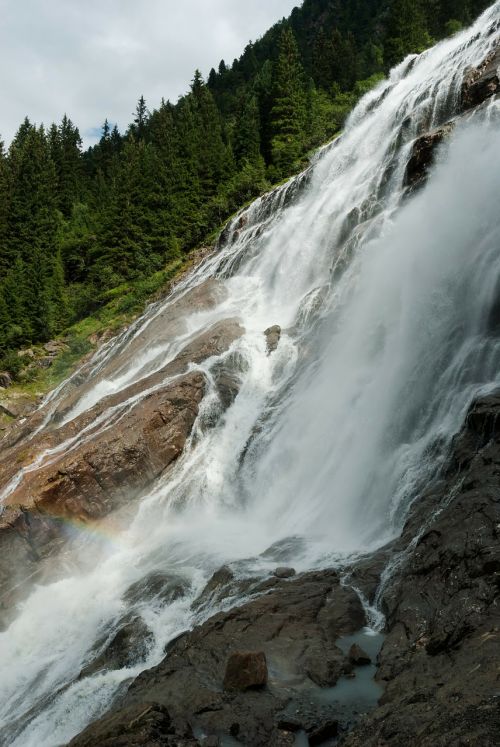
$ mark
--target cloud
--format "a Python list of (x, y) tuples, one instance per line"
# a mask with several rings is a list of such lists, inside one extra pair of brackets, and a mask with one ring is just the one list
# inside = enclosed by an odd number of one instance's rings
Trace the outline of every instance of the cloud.
[(87, 145), (95, 140), (95, 134), (106, 117), (123, 129), (130, 122), (138, 98), (143, 93), (150, 108), (157, 106), (162, 97), (173, 100), (186, 91), (195, 69), (200, 68), (205, 76), (222, 58), (229, 62), (241, 54), (246, 44), (262, 35), (270, 25), (289, 13), (300, 0), (206, 0), (34, 0), (0, 0), (0, 55), (2, 111), (0, 118), (0, 134), (8, 144), (25, 115), (37, 123), (59, 121), (65, 112), (78, 125)]

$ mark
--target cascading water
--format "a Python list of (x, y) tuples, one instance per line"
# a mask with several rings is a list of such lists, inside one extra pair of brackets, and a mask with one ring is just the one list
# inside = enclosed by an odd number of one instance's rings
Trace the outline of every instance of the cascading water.
[[(500, 234), (499, 105), (494, 100), (457, 129), (424, 190), (404, 201), (402, 182), (412, 140), (419, 134), (455, 114), (464, 68), (478, 65), (499, 41), (500, 3), (495, 4), (469, 30), (400, 65), (383, 84), (366, 96), (354, 111), (341, 138), (320, 153), (309, 172), (254, 203), (227, 228), (218, 250), (175, 290), (174, 298), (157, 304), (123, 336), (103, 349), (87, 369), (90, 386), (63, 416), (67, 423), (109, 394), (165, 366), (194, 334), (222, 319), (238, 316), (246, 332), (222, 358), (239, 361), (240, 391), (232, 406), (217, 421), (218, 393), (213, 385), (205, 397), (190, 443), (173, 470), (144, 497), (129, 529), (99, 545), (99, 565), (68, 573), (46, 586), (35, 588), (6, 632), (0, 634), (0, 695), (1, 743), (21, 747), (53, 747), (64, 743), (102, 713), (132, 677), (161, 660), (166, 642), (211, 612), (190, 606), (214, 570), (228, 562), (244, 575), (267, 573), (278, 562), (291, 562), (298, 569), (337, 564), (379, 546), (398, 534), (410, 503), (436, 472), (473, 396), (500, 385), (500, 340), (490, 320), (500, 277)], [(96, 642), (107, 639), (129, 614), (139, 615), (152, 634), (147, 660), (133, 667), (78, 677), (95, 654)], [(211, 276), (219, 278), (227, 293), (212, 309), (190, 313), (175, 334), (161, 336), (158, 320), (167, 319), (172, 302)], [(158, 569), (171, 573), (186, 590), (169, 605), (123, 596), (129, 587)], [(277, 351), (268, 357), (263, 330), (277, 323), (284, 331)], [(68, 388), (63, 385), (48, 399), (44, 427), (58, 427), (52, 417)], [(109, 423), (105, 415), (78, 438), (88, 438)], [(211, 382), (216, 358), (199, 365)], [(97, 546), (80, 540), (82, 558)]]

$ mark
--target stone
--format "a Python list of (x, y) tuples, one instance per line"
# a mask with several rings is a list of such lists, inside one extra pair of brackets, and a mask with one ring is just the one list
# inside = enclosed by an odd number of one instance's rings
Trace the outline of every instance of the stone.
[(232, 654), (228, 660), (224, 680), (224, 689), (229, 690), (239, 690), (243, 691), (252, 688), (257, 688), (264, 687), (267, 683), (268, 674), (266, 658), (264, 652), (243, 652), (239, 651)]
[(350, 649), (348, 653), (348, 658), (351, 663), (356, 666), (362, 666), (369, 665), (372, 663), (369, 655), (357, 644), (353, 644)]
[(69, 349), (67, 344), (59, 340), (51, 340), (44, 344), (43, 348), (49, 355), (53, 357), (57, 355), (61, 352)]
[(0, 386), (4, 388), (6, 388), (12, 385), (13, 381), (11, 376), (8, 372), (4, 371), (0, 371)]
[(266, 338), (267, 347), (267, 351), (268, 355), (275, 351), (277, 349), (281, 336), (282, 331), (280, 325), (274, 325), (265, 330), (264, 334)]
[(288, 579), (294, 577), (296, 573), (295, 569), (288, 567), (277, 567), (273, 573), (276, 578), (283, 579)]

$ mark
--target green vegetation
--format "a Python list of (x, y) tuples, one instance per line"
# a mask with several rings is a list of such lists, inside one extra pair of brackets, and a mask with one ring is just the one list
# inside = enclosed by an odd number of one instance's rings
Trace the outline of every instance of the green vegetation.
[(15, 351), (65, 333), (70, 348), (48, 377), (58, 376), (86, 349), (88, 335), (110, 327), (117, 328), (143, 308), (144, 301), (184, 266), (188, 253), (225, 221), (241, 205), (300, 168), (307, 153), (339, 131), (357, 99), (408, 53), (417, 52), (471, 21), (487, 4), (482, 0), (308, 0), (277, 24), (229, 66), (222, 60), (217, 71), (212, 70), (206, 82), (196, 70), (189, 92), (175, 104), (164, 102), (150, 113), (141, 95), (133, 121), (123, 136), (105, 120), (99, 144), (83, 152), (79, 131), (68, 117), (46, 129), (25, 119), (7, 151), (0, 142), (0, 367), (19, 377), (22, 367)]

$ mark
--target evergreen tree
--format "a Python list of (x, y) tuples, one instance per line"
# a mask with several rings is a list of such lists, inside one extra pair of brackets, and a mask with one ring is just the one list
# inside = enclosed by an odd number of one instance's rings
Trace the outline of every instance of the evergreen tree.
[(247, 162), (256, 164), (261, 158), (260, 149), (260, 114), (257, 99), (255, 95), (251, 95), (242, 97), (239, 110), (237, 113), (232, 142), (233, 152), (237, 163), (241, 165)]
[(146, 134), (146, 131), (148, 116), (147, 108), (145, 99), (143, 95), (141, 95), (137, 104), (136, 110), (134, 118), (134, 127), (133, 131), (136, 138), (139, 140), (144, 138)]
[(279, 174), (284, 174), (293, 169), (301, 153), (304, 137), (304, 130), (306, 118), (306, 101), (304, 75), (295, 38), (290, 28), (284, 28), (280, 39), (279, 54), (274, 75), (273, 105), (271, 114), (272, 130), (272, 162)]

